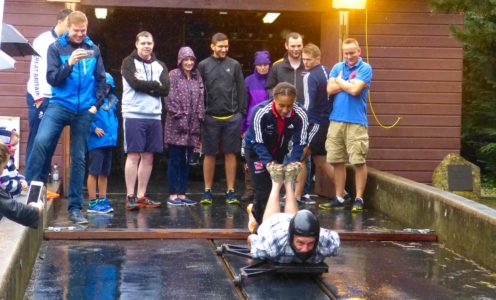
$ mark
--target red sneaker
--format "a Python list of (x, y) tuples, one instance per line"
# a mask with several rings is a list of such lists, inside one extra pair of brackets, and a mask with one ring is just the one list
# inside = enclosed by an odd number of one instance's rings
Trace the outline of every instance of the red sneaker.
[(141, 207), (158, 208), (161, 204), (162, 203), (158, 202), (152, 200), (145, 196), (143, 196), (145, 197), (137, 198), (136, 202), (137, 206)]

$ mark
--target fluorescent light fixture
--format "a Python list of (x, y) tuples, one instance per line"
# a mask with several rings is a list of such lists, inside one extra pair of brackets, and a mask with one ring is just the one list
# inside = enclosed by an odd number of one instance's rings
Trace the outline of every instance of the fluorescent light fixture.
[(95, 8), (95, 15), (97, 19), (106, 19), (108, 12), (107, 8)]
[(366, 0), (332, 0), (332, 4), (333, 8), (338, 9), (365, 9), (366, 4)]
[(270, 13), (266, 13), (266, 14), (263, 18), (263, 23), (272, 23), (279, 17), (280, 13), (268, 12)]
[(184, 13), (187, 14), (193, 14), (193, 11), (189, 10), (185, 10)]
[(222, 15), (227, 15), (228, 14), (227, 11), (220, 11), (219, 14)]

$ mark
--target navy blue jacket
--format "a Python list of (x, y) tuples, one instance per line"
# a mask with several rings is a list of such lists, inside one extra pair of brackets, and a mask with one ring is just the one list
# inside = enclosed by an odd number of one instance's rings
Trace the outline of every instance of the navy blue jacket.
[[(300, 161), (305, 147), (307, 143), (307, 135), (308, 119), (304, 109), (295, 102), (293, 109), (294, 113), (285, 120), (285, 125), (282, 133), (278, 131), (277, 120), (272, 108), (272, 99), (261, 103), (254, 108), (251, 118), (250, 126), (244, 138), (246, 152), (254, 151), (265, 166), (269, 162), (275, 161), (282, 163), (285, 155), (289, 152), (288, 144), (291, 139), (293, 143), (290, 159), (288, 163)], [(278, 144), (278, 137), (282, 134), (282, 138)]]
[(329, 122), (329, 116), (332, 110), (332, 104), (327, 93), (327, 82), (330, 69), (320, 64), (319, 64), (306, 73), (303, 80), (304, 96), (304, 102), (303, 106), (307, 113), (310, 124), (323, 124)]
[[(47, 81), (52, 87), (53, 96), (49, 101), (58, 103), (76, 112), (81, 112), (87, 110), (94, 105), (99, 108), (103, 102), (106, 88), (105, 79), (105, 71), (99, 48), (86, 36), (81, 44), (75, 44), (70, 41), (67, 32), (63, 34), (53, 43), (49, 47), (47, 55)], [(78, 48), (83, 48), (87, 50), (94, 50), (94, 57), (82, 59), (73, 66), (68, 66), (68, 61), (73, 51)]]

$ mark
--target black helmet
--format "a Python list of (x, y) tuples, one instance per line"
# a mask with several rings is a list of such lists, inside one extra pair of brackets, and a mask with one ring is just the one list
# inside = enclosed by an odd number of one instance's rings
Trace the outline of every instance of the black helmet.
[[(288, 232), (288, 241), (296, 256), (303, 261), (305, 261), (312, 256), (316, 251), (319, 240), (319, 236), (320, 230), (319, 222), (315, 215), (310, 211), (305, 209), (297, 212), (290, 222)], [(315, 237), (315, 247), (311, 251), (307, 252), (298, 252), (295, 247), (293, 241), (295, 235), (300, 236), (311, 237)]]

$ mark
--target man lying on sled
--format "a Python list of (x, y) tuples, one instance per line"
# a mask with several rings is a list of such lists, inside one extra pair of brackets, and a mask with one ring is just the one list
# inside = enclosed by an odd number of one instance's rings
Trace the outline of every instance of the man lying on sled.
[[(298, 211), (298, 207), (294, 193), (293, 186), (301, 167), (299, 161), (285, 166), (274, 163), (266, 165), (272, 180), (272, 188), (263, 217), (263, 221), (258, 228), (257, 234), (251, 234), (247, 239), (250, 246), (250, 252), (253, 258), (281, 263), (308, 263), (317, 264), (323, 261), (327, 256), (336, 256), (340, 245), (340, 240), (337, 233), (328, 229), (320, 228), (318, 220), (314, 214), (308, 210)], [(281, 213), (280, 202), (280, 188), (285, 185), (286, 196), (284, 213)]]

